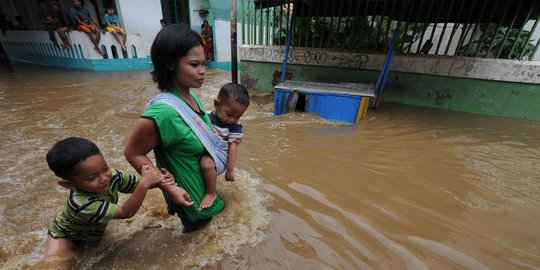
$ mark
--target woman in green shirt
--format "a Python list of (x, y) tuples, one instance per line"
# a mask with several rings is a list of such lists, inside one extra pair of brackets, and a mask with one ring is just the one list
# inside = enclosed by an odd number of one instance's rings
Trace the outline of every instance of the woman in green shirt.
[[(174, 176), (179, 186), (186, 189), (194, 203), (189, 206), (185, 202), (185, 198), (177, 195), (174, 185), (168, 190), (164, 190), (164, 195), (170, 214), (176, 214), (181, 218), (185, 232), (197, 229), (209, 222), (211, 218), (223, 209), (224, 203), (218, 195), (211, 207), (199, 211), (199, 205), (204, 194), (205, 188), (199, 164), (199, 159), (206, 151), (199, 139), (173, 108), (165, 104), (154, 104), (149, 106), (137, 122), (128, 139), (124, 152), (126, 158), (135, 169), (139, 169), (146, 164), (153, 164), (147, 156), (150, 151), (154, 150), (157, 166), (161, 168), (167, 168)], [(154, 41), (151, 50), (151, 57), (154, 68), (152, 72), (153, 79), (161, 91), (170, 93), (180, 98), (211, 128), (210, 120), (197, 96), (189, 88), (200, 88), (204, 82), (205, 70), (205, 57), (200, 36), (194, 31), (182, 25), (170, 25), (159, 32)]]

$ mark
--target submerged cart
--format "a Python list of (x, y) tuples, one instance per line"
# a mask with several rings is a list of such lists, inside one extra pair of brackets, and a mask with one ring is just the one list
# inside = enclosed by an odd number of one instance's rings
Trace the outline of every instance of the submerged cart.
[(279, 84), (274, 87), (274, 115), (280, 115), (289, 112), (306, 112), (318, 114), (325, 119), (342, 121), (350, 123), (356, 123), (365, 117), (369, 104), (371, 99), (375, 97), (373, 84), (364, 84), (348, 83), (338, 84), (292, 81), (286, 81)]

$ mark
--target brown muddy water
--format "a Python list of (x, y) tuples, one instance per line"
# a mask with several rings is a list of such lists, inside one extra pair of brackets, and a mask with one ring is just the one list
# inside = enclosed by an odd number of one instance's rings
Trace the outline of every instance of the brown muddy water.
[[(240, 148), (236, 183), (228, 183), (220, 179), (218, 189), (228, 206), (205, 229), (191, 234), (182, 234), (179, 219), (168, 215), (159, 190), (151, 190), (140, 211), (132, 219), (111, 221), (104, 239), (80, 255), (75, 269), (540, 269), (540, 122), (511, 119), (384, 103), (380, 110), (369, 110), (367, 119), (356, 126), (326, 121), (314, 115), (298, 113), (274, 117), (271, 96), (257, 95), (243, 119), (246, 134)], [(48, 170), (44, 156), (54, 142), (68, 136), (82, 136), (96, 142), (112, 167), (133, 171), (123, 157), (123, 145), (146, 101), (158, 92), (147, 70), (123, 72), (88, 72), (64, 70), (19, 64), (12, 67), (4, 63), (0, 69), (0, 198), (0, 263), (3, 269), (31, 269), (42, 259), (48, 223), (65, 200), (67, 191), (57, 185), (53, 174)], [(205, 85), (196, 91), (208, 110), (220, 86), (229, 80), (230, 73), (209, 69)]]

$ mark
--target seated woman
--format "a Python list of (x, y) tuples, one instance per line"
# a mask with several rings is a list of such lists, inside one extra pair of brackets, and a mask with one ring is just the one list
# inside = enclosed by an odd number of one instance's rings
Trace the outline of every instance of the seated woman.
[(56, 47), (60, 47), (54, 35), (55, 30), (57, 32), (63, 44), (62, 49), (69, 49), (70, 45), (68, 34), (68, 28), (61, 25), (58, 12), (54, 7), (48, 5), (45, 0), (40, 0), (39, 3), (40, 4), (39, 17), (46, 27), (49, 33), (49, 37), (50, 39)]

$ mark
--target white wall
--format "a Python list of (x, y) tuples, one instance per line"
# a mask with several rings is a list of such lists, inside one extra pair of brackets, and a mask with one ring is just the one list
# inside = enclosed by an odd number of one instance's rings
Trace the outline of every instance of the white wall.
[[(437, 55), (444, 55), (447, 46), (454, 27), (455, 27), (455, 23), (448, 23), (444, 32), (443, 39), (440, 46)], [(450, 45), (447, 55), (453, 56), (458, 48), (457, 47), (460, 37), (463, 32), (463, 28), (461, 24), (458, 25), (452, 38), (452, 42)], [(429, 51), (429, 54), (435, 54), (440, 38), (444, 28), (444, 23), (438, 23), (435, 29), (433, 39), (432, 41), (433, 45)], [(422, 40), (423, 44), (420, 44), (420, 38), (412, 44), (411, 52), (415, 52), (425, 44), (430, 38), (431, 32), (432, 34), (434, 24), (430, 24), (426, 29), (424, 36)], [(463, 43), (465, 44), (469, 42), (472, 31), (469, 31)]]
[[(215, 61), (220, 62), (231, 62), (231, 46), (230, 21), (216, 20), (214, 30), (214, 35), (216, 42), (214, 45)], [(240, 47), (243, 43), (243, 36), (242, 23), (237, 23), (237, 46), (238, 60), (240, 60)], [(258, 34), (262, 29), (263, 33), (267, 33), (266, 31), (266, 27), (260, 27), (257, 25), (249, 24), (245, 24), (246, 32), (249, 32), (250, 28), (252, 32), (256, 27), (257, 39), (259, 38)], [(272, 40), (273, 38), (273, 32), (267, 37), (265, 34), (262, 38), (262, 44), (266, 44), (268, 43), (267, 39)], [(252, 39), (255, 37), (251, 37)]]
[[(533, 40), (533, 42), (540, 42), (539, 40), (540, 38), (540, 22), (539, 22), (537, 27), (531, 36), (531, 40)], [(535, 21), (531, 20), (527, 22), (524, 28), (526, 30), (531, 31)], [(535, 55), (532, 56), (531, 60), (540, 60), (540, 50), (538, 50)]]
[[(230, 25), (230, 21), (219, 20), (215, 20), (214, 32), (214, 36), (215, 44), (214, 42), (215, 61), (220, 62), (231, 62), (231, 40)], [(237, 44), (238, 60), (240, 60), (239, 57), (240, 50), (239, 48), (242, 43), (242, 24), (237, 22)]]
[(161, 0), (116, 0), (117, 9), (125, 28), (128, 33), (128, 41), (131, 35), (138, 35), (141, 39), (145, 48), (145, 50), (149, 52), (153, 41), (157, 33), (161, 30), (160, 21), (162, 18)]
[(198, 9), (202, 7), (206, 8), (210, 7), (206, 4), (205, 4), (203, 0), (189, 0), (189, 6), (190, 22), (191, 28), (195, 31), (199, 33), (201, 32), (201, 27), (200, 27), (205, 19), (208, 20), (209, 24), (213, 25), (213, 23), (211, 19), (211, 14), (210, 14), (205, 17), (204, 18), (199, 15)]

